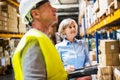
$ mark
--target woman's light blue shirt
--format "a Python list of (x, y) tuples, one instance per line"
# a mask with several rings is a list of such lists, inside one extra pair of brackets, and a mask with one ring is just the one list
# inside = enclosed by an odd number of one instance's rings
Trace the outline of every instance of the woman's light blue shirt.
[(87, 65), (90, 65), (89, 57), (88, 56), (88, 52), (86, 48), (86, 46), (84, 42), (80, 40), (76, 40), (76, 38), (72, 44), (70, 41), (69, 41), (65, 39), (63, 41), (55, 45), (58, 51), (63, 62), (65, 68), (67, 65), (73, 65), (76, 69), (81, 68)]

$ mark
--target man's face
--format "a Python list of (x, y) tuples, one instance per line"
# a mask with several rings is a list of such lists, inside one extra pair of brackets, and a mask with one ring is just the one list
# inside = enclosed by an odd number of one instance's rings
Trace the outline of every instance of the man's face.
[(40, 15), (40, 20), (50, 24), (52, 24), (52, 23), (57, 21), (58, 20), (56, 14), (56, 8), (53, 8), (50, 3), (51, 2), (47, 2), (38, 8), (40, 14), (39, 17)]

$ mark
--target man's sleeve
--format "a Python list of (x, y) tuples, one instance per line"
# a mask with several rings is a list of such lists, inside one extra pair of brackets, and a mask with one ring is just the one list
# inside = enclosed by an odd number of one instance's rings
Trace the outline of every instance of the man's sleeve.
[(24, 76), (24, 80), (46, 80), (46, 71), (45, 62), (43, 57), (42, 52), (40, 48), (38, 43), (36, 43), (32, 45), (27, 51), (23, 59), (22, 63), (22, 67)]

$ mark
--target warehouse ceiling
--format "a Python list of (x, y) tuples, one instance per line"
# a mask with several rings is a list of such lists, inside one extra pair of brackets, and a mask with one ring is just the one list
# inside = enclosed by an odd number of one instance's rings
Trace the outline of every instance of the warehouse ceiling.
[(50, 0), (51, 4), (52, 2), (53, 7), (57, 8), (58, 12), (57, 10), (58, 19), (59, 17), (59, 21), (60, 23), (62, 19), (63, 20), (65, 18), (72, 18), (76, 20), (76, 22), (78, 22), (78, 18), (79, 8), (79, 0)]
[[(76, 20), (76, 22), (78, 22), (78, 18), (79, 8), (79, 0), (49, 0), (51, 3), (53, 7), (57, 8), (57, 13), (59, 20), (60, 23), (62, 19), (67, 18), (72, 18)], [(20, 0), (16, 0), (19, 2), (20, 2)]]
[[(75, 19), (77, 21), (78, 20), (79, 6), (79, 0), (49, 0), (51, 3), (53, 7), (57, 8), (57, 14), (59, 18), (59, 21), (61, 21), (61, 19), (69, 17)], [(19, 7), (19, 2), (22, 0), (0, 0), (0, 6), (2, 1), (7, 1), (13, 4), (18, 7)]]
[[(49, 0), (53, 6), (54, 7), (58, 9), (58, 10), (57, 14), (61, 16), (62, 15), (78, 15), (78, 10), (79, 12), (78, 5), (78, 0)], [(20, 2), (20, 0), (16, 0), (19, 2)]]
[[(58, 12), (57, 10), (57, 14), (60, 16), (67, 15), (78, 15), (79, 10), (78, 5), (79, 7), (78, 2), (78, 0), (49, 0), (53, 6), (53, 7), (57, 8)], [(14, 4), (14, 5), (18, 7), (19, 6), (19, 2), (22, 0), (0, 0), (0, 5), (4, 5), (3, 4), (2, 2), (7, 1)], [(17, 6), (17, 4), (18, 4), (18, 5)]]
[(58, 9), (58, 13), (57, 11), (58, 15), (62, 16), (63, 15), (78, 15), (79, 9), (79, 7), (78, 0), (50, 0), (50, 1), (54, 7)]
[[(54, 7), (58, 9), (58, 13), (57, 11), (58, 15), (73, 15), (71, 14), (75, 15), (73, 14), (78, 14), (79, 9), (78, 8), (78, 0), (49, 0), (53, 6)], [(3, 4), (4, 1), (8, 1), (12, 3), (16, 6), (17, 6), (18, 8), (17, 3), (18, 5), (21, 0), (0, 0), (0, 5), (4, 5)]]

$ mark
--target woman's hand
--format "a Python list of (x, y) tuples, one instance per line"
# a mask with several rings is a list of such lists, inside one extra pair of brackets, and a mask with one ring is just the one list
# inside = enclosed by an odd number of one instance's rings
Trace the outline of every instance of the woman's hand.
[(74, 80), (92, 80), (92, 77), (90, 76), (85, 76), (83, 77), (77, 78)]
[(75, 70), (74, 66), (70, 65), (67, 65), (65, 69), (67, 72), (68, 73), (69, 73)]

